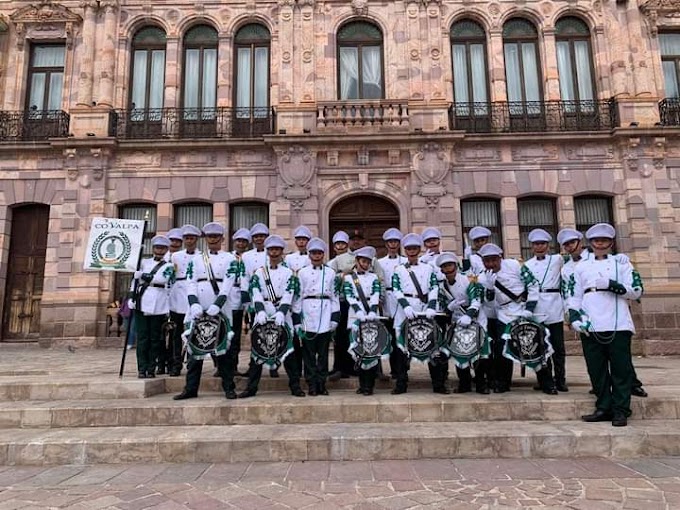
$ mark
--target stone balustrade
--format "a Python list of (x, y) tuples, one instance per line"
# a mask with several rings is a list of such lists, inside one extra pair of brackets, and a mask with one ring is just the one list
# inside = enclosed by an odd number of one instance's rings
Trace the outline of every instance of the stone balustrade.
[(371, 126), (398, 128), (408, 130), (410, 125), (408, 107), (408, 102), (404, 100), (368, 100), (364, 101), (319, 102), (317, 106), (317, 129), (332, 128), (339, 128)]

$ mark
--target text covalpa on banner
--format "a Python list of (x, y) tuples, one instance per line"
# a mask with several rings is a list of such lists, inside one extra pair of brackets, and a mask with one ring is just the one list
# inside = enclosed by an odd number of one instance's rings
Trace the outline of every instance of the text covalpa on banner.
[(112, 218), (93, 218), (91, 226), (89, 239), (85, 256), (84, 269), (88, 270), (134, 272), (137, 268), (142, 246), (145, 222), (141, 220), (131, 220)]

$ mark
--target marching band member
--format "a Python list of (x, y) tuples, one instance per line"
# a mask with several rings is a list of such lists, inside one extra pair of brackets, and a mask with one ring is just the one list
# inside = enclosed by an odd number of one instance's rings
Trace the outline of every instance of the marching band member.
[(615, 229), (609, 224), (601, 223), (593, 226), (585, 233), (593, 251), (592, 256), (576, 265), (573, 275), (573, 284), (568, 295), (569, 316), (572, 328), (580, 333), (587, 368), (597, 399), (595, 412), (581, 417), (587, 422), (611, 421), (612, 425), (618, 427), (627, 425), (627, 418), (631, 415), (630, 402), (634, 374), (632, 369), (631, 340), (635, 330), (628, 302), (639, 299), (643, 292), (642, 281), (630, 262), (624, 263), (610, 254), (615, 239)]
[(308, 244), (308, 249), (311, 265), (302, 268), (298, 274), (300, 289), (299, 299), (294, 302), (293, 321), (298, 331), (298, 335), (301, 340), (305, 374), (309, 388), (308, 392), (310, 396), (327, 395), (326, 382), (328, 374), (328, 354), (330, 341), (340, 319), (339, 291), (334, 270), (324, 264), (324, 257), (327, 250), (326, 244), (320, 238), (312, 238)]
[(462, 266), (463, 272), (470, 272), (477, 275), (486, 270), (481, 257), (478, 253), (482, 246), (490, 242), (490, 240), (492, 233), (488, 228), (481, 226), (475, 226), (468, 232), (468, 238), (472, 244), (471, 246), (466, 244), (464, 251), (464, 257)]
[(139, 378), (154, 378), (162, 342), (162, 326), (169, 312), (169, 288), (173, 283), (175, 274), (172, 264), (166, 261), (164, 257), (170, 245), (169, 239), (164, 236), (155, 236), (152, 241), (153, 258), (142, 259), (139, 270), (135, 271), (130, 291), (135, 293), (131, 295), (128, 307), (135, 312), (135, 326), (137, 342), (136, 352)]
[(480, 282), (486, 289), (486, 299), (495, 311), (497, 319), (497, 330), (491, 332), (492, 342), (491, 379), (494, 393), (502, 393), (510, 391), (513, 368), (513, 362), (504, 356), (505, 341), (503, 332), (507, 329), (507, 325), (518, 318), (532, 318), (539, 297), (538, 286), (529, 269), (521, 265), (517, 260), (502, 258), (503, 250), (492, 242), (482, 245), (478, 253), (484, 264), (485, 270), (480, 276)]
[[(409, 233), (401, 240), (407, 259), (406, 263), (395, 268), (392, 280), (393, 293), (399, 305), (396, 312), (394, 321), (395, 333), (397, 337), (397, 346), (400, 352), (397, 358), (396, 376), (396, 384), (391, 394), (407, 393), (408, 379), (409, 352), (406, 340), (404, 324), (406, 320), (414, 319), (417, 313), (423, 313), (427, 319), (434, 320), (437, 313), (438, 284), (434, 269), (430, 264), (419, 263), (419, 255), (422, 248), (422, 239), (419, 234)], [(434, 392), (439, 393), (448, 393), (446, 386), (446, 367), (436, 366), (430, 362), (428, 364)]]
[[(225, 320), (225, 330), (214, 352), (218, 373), (222, 380), (222, 387), (227, 399), (235, 399), (234, 366), (233, 358), (235, 347), (231, 340), (233, 336), (232, 325), (232, 303), (228, 302), (239, 270), (238, 263), (233, 255), (221, 249), (225, 231), (223, 226), (215, 222), (210, 222), (203, 226), (208, 251), (193, 258), (187, 271), (190, 276), (188, 282), (188, 299), (190, 320), (187, 324), (189, 331), (185, 330), (185, 335), (190, 334), (194, 321), (205, 315), (214, 317), (221, 314)], [(190, 359), (187, 365), (187, 372), (185, 388), (181, 393), (173, 397), (176, 401), (197, 397), (203, 365), (203, 355), (192, 355), (190, 344), (188, 350)]]
[[(255, 312), (254, 325), (263, 325), (269, 320), (273, 320), (277, 326), (285, 327), (287, 335), (287, 346), (286, 350), (277, 361), (283, 363), (289, 379), (289, 387), (292, 395), (303, 398), (305, 394), (300, 387), (300, 369), (295, 356), (290, 355), (293, 351), (293, 327), (291, 311), (292, 304), (299, 290), (299, 284), (297, 278), (291, 269), (282, 264), (283, 252), (286, 245), (285, 241), (279, 235), (269, 235), (265, 242), (268, 261), (267, 265), (259, 268), (255, 271), (250, 280), (250, 286), (251, 302)], [(246, 390), (239, 394), (238, 398), (248, 398), (256, 395), (262, 372), (262, 365), (267, 360), (258, 359), (258, 353), (253, 349), (248, 373), (249, 377)]]
[(170, 261), (173, 254), (181, 250), (183, 246), (182, 228), (174, 228), (169, 230), (166, 236), (170, 242), (170, 246), (168, 251), (165, 256), (166, 261)]
[[(177, 351), (175, 349), (175, 336), (177, 332), (175, 323), (170, 316), (169, 320), (172, 327), (171, 331), (172, 335), (168, 338), (166, 344), (165, 333), (165, 326), (169, 323), (165, 322), (164, 324), (156, 374), (161, 375), (168, 373), (172, 375), (173, 369), (173, 359)], [(172, 228), (166, 235), (170, 242), (169, 248), (164, 257), (167, 262), (171, 262), (172, 255), (182, 249), (182, 235), (181, 228)], [(180, 354), (181, 352), (181, 335), (179, 338)], [(172, 294), (173, 285), (169, 290)], [(180, 370), (181, 368), (181, 359), (180, 361)]]
[(554, 350), (553, 356), (547, 360), (546, 370), (540, 370), (541, 378), (539, 386), (544, 393), (554, 395), (559, 391), (564, 392), (568, 391), (565, 372), (566, 354), (564, 340), (564, 308), (561, 293), (561, 273), (563, 265), (563, 258), (558, 254), (549, 254), (549, 247), (552, 237), (547, 231), (537, 228), (528, 233), (528, 237), (534, 256), (525, 262), (525, 266), (529, 269), (538, 283), (539, 291), (539, 296), (535, 311), (536, 317), (540, 317), (550, 333), (550, 342)]
[(189, 269), (190, 263), (196, 255), (200, 256), (201, 252), (196, 247), (202, 231), (193, 225), (185, 225), (180, 228), (184, 249), (172, 254), (171, 261), (175, 271), (175, 281), (170, 292), (170, 319), (174, 324), (172, 344), (170, 351), (168, 372), (170, 376), (176, 377), (180, 375), (183, 363), (182, 335), (184, 328), (185, 317), (188, 307), (188, 280), (191, 276)]
[[(398, 305), (392, 289), (392, 278), (395, 268), (399, 265), (407, 262), (407, 258), (400, 254), (400, 246), (403, 235), (397, 228), (390, 228), (383, 233), (383, 239), (388, 252), (385, 257), (378, 259), (378, 263), (383, 271), (384, 277), (383, 283), (385, 295), (383, 309), (383, 314), (389, 318), (385, 324), (389, 331), (394, 331), (394, 318)], [(398, 356), (396, 344), (396, 336), (391, 334), (392, 342), (392, 347), (389, 360), (390, 366), (390, 370), (392, 377), (396, 377), (396, 373), (395, 368), (396, 364), (395, 357)]]
[(303, 267), (310, 265), (311, 262), (307, 253), (307, 245), (309, 241), (313, 236), (309, 228), (303, 225), (296, 228), (293, 234), (295, 244), (297, 251), (290, 253), (285, 256), (285, 263), (295, 274)]
[(481, 340), (481, 348), (473, 357), (460, 358), (452, 354), (459, 382), (455, 393), (466, 393), (471, 391), (472, 387), (471, 367), (475, 368), (475, 380), (476, 392), (482, 394), (490, 394), (487, 378), (488, 372), (488, 359), (490, 355), (490, 345), (489, 338), (486, 332), (488, 325), (486, 315), (482, 306), (484, 291), (483, 286), (477, 282), (476, 277), (468, 277), (458, 272), (459, 259), (454, 253), (444, 252), (436, 258), (436, 262), (445, 278), (439, 282), (439, 295), (442, 309), (446, 310), (450, 318), (450, 323), (466, 327), (476, 321), (484, 330), (484, 336)]
[[(343, 287), (343, 292), (349, 305), (349, 312), (348, 321), (346, 326), (350, 332), (350, 352), (354, 352), (353, 348), (361, 342), (361, 336), (359, 332), (359, 323), (368, 320), (377, 320), (381, 290), (380, 280), (370, 269), (371, 263), (375, 257), (375, 248), (367, 246), (355, 250), (356, 270), (344, 276)], [(380, 360), (363, 363), (359, 358), (358, 362), (359, 380), (359, 387), (356, 394), (373, 395), (376, 377)]]
[(236, 258), (238, 271), (235, 275), (235, 280), (229, 300), (232, 305), (232, 323), (234, 336), (232, 340), (234, 347), (234, 355), (233, 360), (235, 364), (233, 368), (234, 374), (238, 375), (238, 360), (241, 347), (241, 340), (244, 316), (244, 309), (248, 306), (249, 300), (249, 292), (247, 288), (244, 288), (244, 280), (246, 280), (246, 272), (243, 257), (251, 241), (249, 229), (244, 228), (240, 228), (232, 235), (233, 249), (230, 253)]

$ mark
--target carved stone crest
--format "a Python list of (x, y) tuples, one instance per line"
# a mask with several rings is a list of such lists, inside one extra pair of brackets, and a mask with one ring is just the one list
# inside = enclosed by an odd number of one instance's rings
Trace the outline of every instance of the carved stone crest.
[(368, 13), (368, 0), (351, 0), (351, 6), (353, 11), (355, 15), (360, 16), (366, 16)]
[(34, 39), (65, 39), (67, 48), (72, 48), (75, 27), (82, 23), (82, 17), (60, 4), (48, 2), (44, 2), (37, 5), (31, 5), (21, 8), (10, 15), (11, 22), (15, 24), (17, 36), (17, 48), (22, 50), (27, 37)]
[(278, 172), (280, 177), (284, 184), (283, 189), (283, 195), (290, 200), (303, 200), (307, 198), (311, 195), (311, 187), (310, 182), (314, 175), (316, 164), (316, 153), (311, 151), (304, 147), (298, 145), (291, 147), (284, 151), (278, 152)]
[(414, 172), (420, 181), (421, 185), (418, 194), (424, 197), (429, 208), (436, 208), (440, 197), (446, 195), (447, 191), (444, 181), (449, 174), (451, 162), (450, 160), (449, 151), (445, 150), (440, 144), (430, 142), (423, 145), (413, 156), (412, 161)]

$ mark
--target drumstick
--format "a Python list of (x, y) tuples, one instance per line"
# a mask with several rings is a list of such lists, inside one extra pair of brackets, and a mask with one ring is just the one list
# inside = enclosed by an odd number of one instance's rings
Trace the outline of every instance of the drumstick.
[[(426, 313), (424, 312), (415, 312), (414, 314), (415, 316), (424, 317), (426, 316)], [(442, 312), (437, 312), (436, 311), (435, 316), (447, 316), (447, 314)]]

